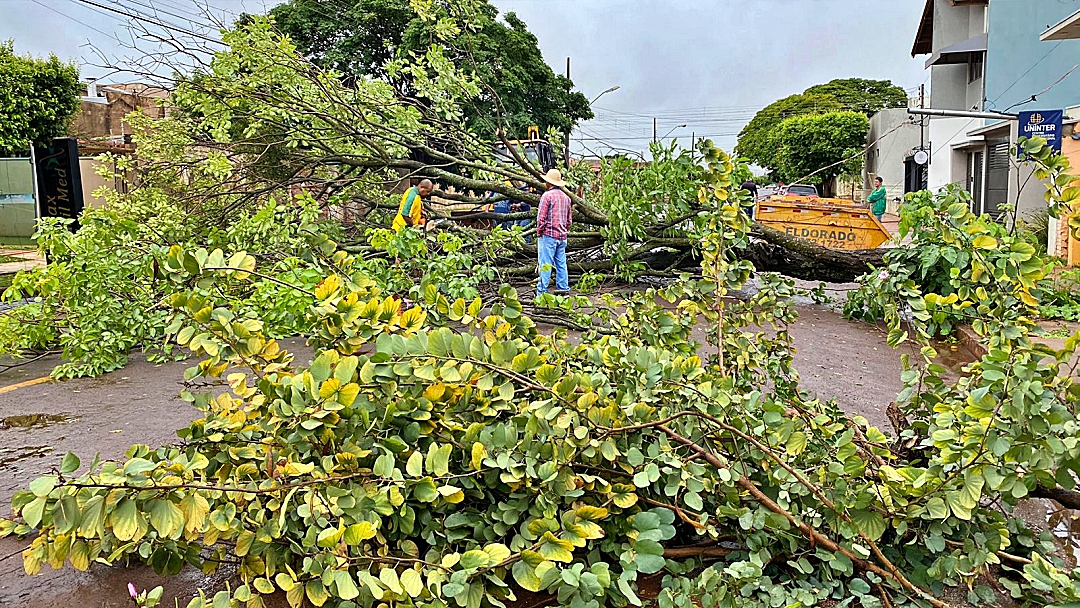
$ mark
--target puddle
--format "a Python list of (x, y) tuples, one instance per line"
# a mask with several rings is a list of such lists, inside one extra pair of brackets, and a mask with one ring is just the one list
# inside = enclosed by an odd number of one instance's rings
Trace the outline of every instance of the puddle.
[(963, 372), (963, 368), (973, 362), (971, 355), (962, 347), (956, 344), (935, 343), (932, 344), (938, 355), (935, 362), (945, 367), (958, 376), (967, 375)]
[(0, 469), (4, 466), (20, 462), (27, 459), (44, 457), (50, 454), (54, 449), (50, 446), (23, 446), (12, 448), (0, 448)]
[(11, 416), (6, 418), (0, 419), (0, 430), (11, 429), (15, 428), (24, 429), (40, 428), (57, 424), (75, 421), (78, 418), (65, 414), (28, 414)]
[(1044, 531), (1050, 531), (1057, 549), (1054, 554), (1062, 560), (1066, 568), (1071, 569), (1080, 565), (1080, 511), (1066, 509), (1056, 502), (1045, 499), (1029, 499), (1021, 501), (1013, 512), (1014, 516), (1023, 520), (1036, 535)]
[(1049, 511), (1047, 520), (1053, 534), (1056, 543), (1061, 549), (1060, 553), (1066, 563), (1067, 568), (1075, 568), (1080, 561), (1080, 512), (1062, 508)]

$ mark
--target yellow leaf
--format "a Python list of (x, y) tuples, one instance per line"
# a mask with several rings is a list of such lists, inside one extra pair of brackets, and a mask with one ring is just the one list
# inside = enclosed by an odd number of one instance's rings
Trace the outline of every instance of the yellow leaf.
[(290, 476), (305, 475), (311, 473), (315, 468), (314, 464), (295, 462), (290, 462), (285, 466), (284, 471), (285, 475)]
[(336, 293), (341, 287), (341, 279), (336, 275), (332, 275), (326, 278), (316, 287), (315, 294), (317, 300), (325, 300)]
[(359, 385), (355, 383), (349, 383), (340, 389), (337, 399), (339, 403), (345, 406), (349, 406), (353, 404), (360, 391)]
[(77, 540), (72, 546), (68, 556), (72, 565), (76, 570), (84, 572), (88, 570), (90, 562), (89, 557), (89, 549), (87, 543), (82, 540)]
[(438, 491), (445, 501), (451, 504), (457, 504), (462, 503), (465, 497), (461, 489), (453, 486), (443, 486), (438, 489)]
[(485, 446), (479, 442), (475, 442), (472, 447), (471, 452), (471, 458), (470, 462), (471, 466), (474, 470), (480, 470), (484, 458), (486, 458), (487, 454)]
[(982, 249), (987, 250), (996, 248), (998, 244), (995, 238), (986, 235), (982, 235), (975, 238), (973, 242), (973, 246), (978, 249)]
[(354, 546), (366, 540), (373, 538), (376, 534), (376, 528), (371, 522), (363, 521), (347, 527), (343, 537), (347, 545)]
[(341, 385), (340, 381), (335, 378), (330, 378), (322, 383), (319, 389), (319, 395), (321, 399), (328, 399), (338, 391)]
[(425, 390), (423, 396), (427, 399), (433, 402), (438, 402), (444, 395), (446, 387), (442, 382), (430, 385)]
[(546, 559), (552, 561), (568, 563), (573, 561), (573, 556), (572, 551), (575, 547), (571, 541), (557, 538), (549, 531), (544, 533), (542, 539), (542, 543), (539, 548), (539, 553)]
[(422, 328), (426, 320), (426, 313), (417, 306), (403, 313), (399, 318), (397, 324), (403, 329), (404, 333), (412, 333), (417, 331)]

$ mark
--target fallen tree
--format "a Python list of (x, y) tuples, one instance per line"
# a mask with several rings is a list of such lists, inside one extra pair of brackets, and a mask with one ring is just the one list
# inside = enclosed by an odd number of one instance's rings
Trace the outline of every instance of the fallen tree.
[[(331, 74), (302, 76), (267, 23), (255, 20), (225, 36), (235, 50), (217, 55), (212, 72), (176, 92), (188, 114), (141, 127), (147, 181), (94, 213), (76, 235), (47, 225), (41, 238), (57, 262), (17, 280), (17, 292), (47, 293), (30, 312), (55, 315), (80, 296), (63, 279), (110, 305), (103, 317), (127, 321), (128, 334), (187, 349), (200, 358), (184, 396), (205, 415), (181, 431), (179, 446), (133, 445), (123, 462), (83, 462), (74, 453), (14, 497), (0, 535), (34, 536), (22, 557), (25, 570), (141, 560), (170, 575), (189, 565), (208, 570), (234, 568), (240, 584), (189, 606), (263, 606), (264, 596), (282, 592), (292, 605), (500, 608), (529, 590), (575, 608), (639, 605), (643, 578), (666, 571), (658, 605), (683, 608), (792, 605), (945, 606), (947, 589), (967, 590), (971, 602), (1037, 604), (1080, 601), (1080, 572), (1055, 556), (1051, 535), (1036, 535), (1012, 510), (1028, 495), (1068, 496), (1080, 471), (1078, 390), (1064, 370), (1080, 338), (1055, 353), (1031, 343), (1031, 310), (1045, 261), (1020, 239), (972, 213), (955, 190), (918, 199), (923, 237), (954, 245), (967, 256), (950, 271), (953, 294), (928, 293), (892, 267), (877, 275), (873, 297), (890, 328), (889, 343), (918, 342), (896, 401), (906, 421), (894, 438), (801, 391), (787, 326), (796, 319), (793, 283), (741, 258), (755, 247), (730, 157), (706, 144), (699, 164), (672, 149), (640, 172), (608, 172), (599, 204), (579, 208), (605, 240), (599, 255), (618, 272), (642, 272), (640, 255), (691, 256), (679, 245), (696, 244), (697, 273), (680, 273), (663, 287), (601, 302), (548, 296), (525, 304), (501, 273), (508, 246), (525, 252), (520, 233), (370, 229), (350, 254), (330, 238), (337, 227), (313, 219), (316, 206), (372, 197), (400, 177), (392, 168), (411, 148), (395, 141), (428, 141), (444, 122), (424, 122), (421, 109), (396, 103), (377, 82), (346, 91)], [(929, 338), (935, 313), (967, 314), (992, 349), (957, 380), (936, 364)], [(296, 366), (273, 338), (286, 330), (305, 334), (316, 351), (311, 367)], [(581, 325), (575, 338), (538, 332), (537, 321), (557, 314)], [(1055, 186), (1073, 181), (1059, 161), (1048, 172), (1057, 206), (1080, 194)], [(266, 134), (287, 117), (297, 132), (288, 146)], [(286, 115), (272, 100), (295, 95), (313, 106)], [(725, 298), (753, 278), (760, 289), (743, 302)], [(457, 179), (502, 189), (498, 181), (441, 170)], [(429, 84), (427, 111), (439, 111), (442, 88)], [(65, 331), (79, 331), (83, 315), (65, 315)], [(314, 191), (266, 202), (303, 183)], [(363, 118), (379, 127), (357, 132)], [(436, 49), (422, 61), (440, 65)]]

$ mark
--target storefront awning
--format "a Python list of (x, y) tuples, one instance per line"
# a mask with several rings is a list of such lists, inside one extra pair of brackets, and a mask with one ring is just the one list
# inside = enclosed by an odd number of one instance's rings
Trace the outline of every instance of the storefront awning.
[(1008, 121), (999, 121), (967, 132), (968, 137), (972, 137), (998, 135), (1011, 133), (1012, 125), (1015, 123)]
[(980, 53), (985, 53), (987, 49), (987, 34), (981, 34), (981, 35), (970, 38), (962, 42), (943, 48), (933, 54), (927, 61), (925, 65), (927, 69), (935, 65), (966, 64), (970, 62), (973, 54)]

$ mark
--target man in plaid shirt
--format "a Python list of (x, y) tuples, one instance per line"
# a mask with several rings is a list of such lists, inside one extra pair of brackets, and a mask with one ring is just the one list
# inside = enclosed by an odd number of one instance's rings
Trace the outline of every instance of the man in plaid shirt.
[(552, 169), (545, 175), (544, 180), (548, 185), (548, 189), (542, 197), (539, 206), (537, 217), (539, 280), (537, 291), (538, 296), (547, 292), (553, 267), (556, 277), (556, 293), (570, 293), (566, 256), (567, 235), (572, 222), (571, 199), (562, 189), (568, 187), (558, 170)]

